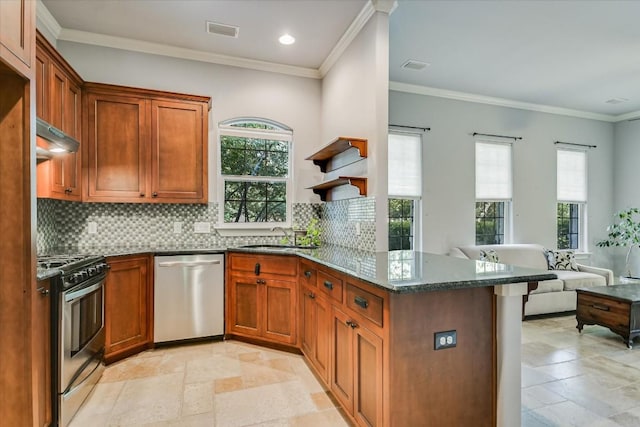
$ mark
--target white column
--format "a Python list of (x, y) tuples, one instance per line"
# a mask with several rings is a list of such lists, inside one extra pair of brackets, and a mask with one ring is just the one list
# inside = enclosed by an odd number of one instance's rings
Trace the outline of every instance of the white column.
[(512, 427), (521, 425), (521, 360), (522, 298), (527, 292), (527, 284), (523, 283), (494, 286), (494, 292), (497, 296), (497, 316), (496, 329), (497, 351), (497, 427)]

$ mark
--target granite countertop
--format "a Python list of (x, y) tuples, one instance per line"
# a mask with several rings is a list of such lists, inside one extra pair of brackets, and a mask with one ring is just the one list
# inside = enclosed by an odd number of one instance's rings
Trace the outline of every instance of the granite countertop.
[[(145, 246), (70, 248), (55, 251), (55, 255), (68, 254), (97, 254), (107, 256), (122, 256), (146, 253), (161, 255), (220, 253), (227, 251), (297, 256), (302, 257), (355, 277), (394, 293), (408, 293), (479, 287), (556, 279), (556, 275), (548, 271), (453, 257), (442, 255), (411, 251), (372, 252), (337, 246), (328, 245), (313, 249), (307, 249), (272, 247), (196, 248)], [(37, 276), (39, 280), (53, 277), (60, 272), (56, 269), (38, 269)]]

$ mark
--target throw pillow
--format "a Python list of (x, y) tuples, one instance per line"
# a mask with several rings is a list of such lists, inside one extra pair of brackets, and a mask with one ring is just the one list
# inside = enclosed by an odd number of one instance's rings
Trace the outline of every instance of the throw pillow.
[(499, 258), (495, 250), (491, 249), (486, 249), (488, 250), (480, 250), (480, 260), (482, 261), (498, 263), (499, 262)]
[(560, 270), (579, 271), (577, 265), (574, 251), (560, 250), (562, 251), (556, 251), (545, 249), (545, 255), (547, 259), (549, 270)]

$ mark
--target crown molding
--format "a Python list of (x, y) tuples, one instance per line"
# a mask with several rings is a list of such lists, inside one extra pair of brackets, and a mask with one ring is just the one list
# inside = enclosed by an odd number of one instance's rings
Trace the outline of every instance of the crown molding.
[(640, 118), (640, 111), (633, 111), (635, 112), (631, 112), (615, 116), (614, 115), (615, 121), (615, 122), (619, 122), (623, 121), (634, 120)]
[(359, 13), (349, 27), (342, 36), (319, 68), (319, 73), (321, 78), (325, 76), (359, 33), (371, 17), (376, 11), (371, 1), (367, 1)]
[(63, 28), (58, 39), (61, 40), (111, 48), (158, 55), (238, 67), (316, 79), (321, 78), (320, 73), (315, 69), (280, 64), (269, 62), (236, 57), (183, 48), (138, 40)]
[(44, 29), (54, 36), (57, 40), (61, 32), (62, 28), (41, 0), (37, 0), (36, 7), (36, 15), (37, 19)]
[(527, 110), (552, 114), (609, 122), (617, 122), (620, 116), (616, 116), (582, 111), (559, 107), (524, 102), (501, 98), (487, 96), (423, 86), (390, 81), (389, 89), (394, 91), (425, 95), (469, 102)]

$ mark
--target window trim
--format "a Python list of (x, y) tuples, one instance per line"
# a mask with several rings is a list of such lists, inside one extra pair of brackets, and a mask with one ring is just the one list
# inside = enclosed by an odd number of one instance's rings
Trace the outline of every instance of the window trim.
[[(260, 230), (267, 231), (277, 226), (291, 229), (292, 223), (294, 170), (293, 163), (294, 154), (293, 133), (292, 128), (273, 120), (256, 117), (239, 117), (219, 122), (217, 130), (216, 164), (217, 190), (217, 196), (218, 210), (216, 228), (224, 230)], [(248, 136), (281, 140), (288, 142), (288, 173), (286, 177), (273, 177), (238, 175), (222, 175), (221, 138), (224, 135), (244, 137)], [(285, 194), (286, 200), (286, 222), (224, 222), (225, 186), (225, 181), (285, 182), (286, 190)], [(280, 128), (276, 130), (264, 129), (243, 128), (232, 125), (242, 123), (259, 123)]]

